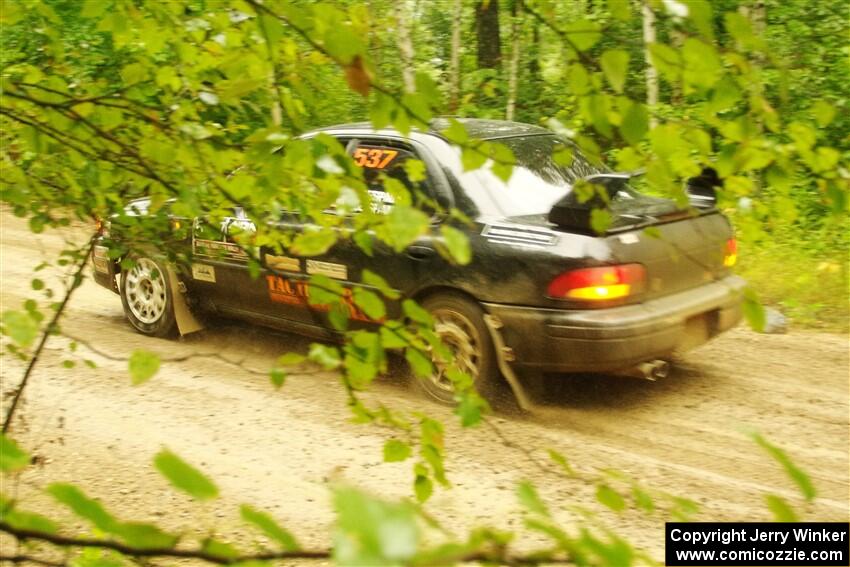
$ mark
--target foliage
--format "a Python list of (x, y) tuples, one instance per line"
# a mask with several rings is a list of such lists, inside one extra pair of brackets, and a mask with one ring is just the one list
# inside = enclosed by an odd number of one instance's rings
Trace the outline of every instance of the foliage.
[[(265, 269), (259, 248), (314, 257), (342, 241), (371, 256), (380, 244), (399, 252), (431, 230), (431, 211), (451, 220), (433, 234), (441, 254), (461, 266), (471, 261), (469, 244), (452, 224), (468, 220), (401, 185), (389, 183), (397, 203), (387, 215), (374, 210), (362, 172), (340, 142), (326, 134), (298, 137), (311, 127), (368, 118), (375, 128), (392, 127), (406, 134), (446, 110), (444, 69), (452, 26), (441, 2), (417, 3), (415, 91), (403, 91), (395, 30), (361, 2), (157, 1), (73, 0), (4, 1), (0, 52), (2, 199), (36, 232), (78, 221), (109, 220), (108, 255), (129, 268), (128, 250), (154, 244), (170, 261), (188, 261), (176, 243), (187, 231), (172, 219), (203, 219), (212, 228), (239, 205), (255, 225), (235, 238), (256, 277)], [(824, 261), (845, 265), (848, 194), (846, 98), (841, 95), (848, 78), (841, 6), (767, 3), (766, 14), (732, 0), (709, 3), (649, 2), (659, 17), (658, 41), (644, 46), (636, 13), (629, 2), (516, 1), (487, 26), (515, 18), (525, 51), (519, 72), (516, 115), (570, 138), (591, 159), (625, 170), (645, 169), (648, 190), (684, 201), (683, 182), (710, 165), (724, 179), (719, 204), (732, 216), (744, 243), (783, 242), (782, 232), (820, 235), (807, 241)], [(517, 495), (526, 513), (525, 528), (543, 535), (550, 547), (517, 559), (507, 548), (514, 535), (483, 528), (431, 547), (438, 524), (421, 507), (439, 486), (448, 487), (442, 424), (421, 413), (405, 414), (380, 405), (368, 406), (359, 396), (386, 367), (389, 352), (402, 352), (417, 376), (430, 375), (433, 362), (452, 363), (427, 311), (406, 297), (395, 314), (384, 301), (400, 299), (378, 274), (363, 274), (368, 286), (350, 295), (329, 277), (312, 278), (310, 305), (327, 309), (331, 326), (346, 336), (342, 346), (312, 345), (307, 359), (284, 354), (269, 374), (274, 387), (283, 386), (289, 366), (308, 363), (339, 372), (355, 420), (390, 427), (392, 435), (383, 448), (386, 462), (411, 461), (411, 499), (391, 503), (348, 486), (334, 488), (337, 529), (333, 550), (303, 551), (289, 532), (266, 513), (246, 503), (240, 509), (243, 520), (266, 534), (278, 547), (262, 555), (244, 555), (232, 544), (208, 535), (184, 555), (219, 563), (266, 559), (330, 557), (347, 564), (432, 564), (471, 561), (624, 565), (645, 560), (626, 540), (594, 524), (592, 513), (576, 534), (559, 525), (533, 485), (521, 482)], [(153, 525), (121, 520), (72, 484), (53, 483), (47, 492), (98, 531), (95, 540), (61, 537), (53, 520), (26, 511), (4, 496), (0, 529), (17, 537), (76, 549), (90, 548), (84, 562), (107, 564), (118, 556), (178, 558), (177, 537)], [(62, 310), (81, 280), (91, 240), (67, 251), (55, 264), (72, 270), (62, 301), (36, 277), (31, 287), (48, 301), (49, 322), (34, 300), (2, 315), (8, 351), (30, 361), (22, 390), (48, 336), (59, 333)], [(591, 476), (600, 506), (620, 514), (633, 509), (685, 519), (697, 511), (693, 501), (653, 491), (616, 472)], [(461, 94), (457, 111), (468, 116), (501, 117), (508, 98), (509, 78), (492, 59), (483, 65), (468, 48), (460, 54)], [(465, 169), (488, 168), (502, 180), (511, 177), (514, 155), (502, 144), (476, 140), (455, 120), (443, 134), (456, 145)], [(165, 448), (153, 462), (174, 487), (199, 500), (216, 499), (218, 487), (200, 471)], [(477, 426), (487, 410), (469, 375), (451, 367), (461, 424)], [(815, 495), (809, 480), (782, 451), (758, 436), (754, 439), (782, 465), (808, 500)], [(138, 350), (127, 366), (134, 385), (151, 379), (161, 366), (157, 354)], [(11, 473), (26, 465), (26, 454), (4, 435), (2, 469)], [(645, 70), (650, 64), (660, 75), (661, 102), (646, 103)], [(349, 330), (349, 307), (383, 324), (379, 330)], [(798, 517), (787, 501), (769, 494), (766, 504), (778, 520)], [(280, 227), (282, 209), (312, 228), (298, 233)], [(578, 476), (562, 455), (550, 455), (566, 482)], [(603, 232), (611, 218), (600, 208), (592, 214), (593, 227)], [(753, 291), (747, 309), (756, 327), (763, 315)], [(141, 196), (151, 198), (144, 216), (126, 205)], [(799, 36), (817, 36), (817, 50), (798, 50)], [(352, 216), (323, 214), (342, 201), (350, 204)], [(413, 179), (425, 169), (414, 162), (406, 172)], [(462, 17), (481, 17), (466, 7)]]

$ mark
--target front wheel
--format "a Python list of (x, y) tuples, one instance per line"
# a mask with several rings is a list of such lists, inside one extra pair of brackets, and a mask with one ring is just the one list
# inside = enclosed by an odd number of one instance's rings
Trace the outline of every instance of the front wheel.
[(174, 310), (173, 292), (169, 280), (166, 266), (153, 258), (136, 254), (129, 256), (133, 261), (133, 266), (122, 273), (121, 280), (120, 293), (125, 314), (132, 326), (142, 334), (159, 337), (174, 336), (176, 329), (176, 320)]
[[(434, 320), (435, 330), (442, 341), (453, 353), (457, 367), (468, 374), (473, 378), (475, 388), (484, 398), (492, 399), (499, 387), (500, 377), (494, 347), (488, 330), (483, 319), (483, 311), (477, 304), (462, 296), (454, 294), (442, 294), (426, 298), (421, 304), (431, 315)], [(452, 405), (456, 403), (454, 385), (448, 376), (446, 363), (435, 359), (434, 363), (435, 371), (430, 377), (417, 380), (426, 394), (442, 404)]]

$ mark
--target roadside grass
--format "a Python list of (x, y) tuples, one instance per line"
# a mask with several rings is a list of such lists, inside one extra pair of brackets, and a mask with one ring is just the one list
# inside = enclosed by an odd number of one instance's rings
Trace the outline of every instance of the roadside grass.
[(789, 318), (789, 327), (816, 329), (847, 334), (850, 330), (850, 281), (848, 277), (848, 250), (842, 246), (831, 250), (809, 250), (804, 240), (771, 242), (762, 240), (757, 243), (739, 241), (739, 262), (735, 271), (750, 282), (763, 304), (777, 309)]

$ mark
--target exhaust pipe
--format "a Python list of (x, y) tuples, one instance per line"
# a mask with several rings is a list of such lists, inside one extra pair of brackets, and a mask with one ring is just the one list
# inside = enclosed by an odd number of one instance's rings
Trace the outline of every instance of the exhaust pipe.
[(618, 375), (642, 379), (650, 381), (655, 381), (659, 379), (667, 377), (669, 373), (669, 363), (662, 360), (654, 360), (638, 364), (638, 365), (620, 372), (616, 373)]
[(665, 378), (668, 376), (670, 366), (668, 362), (663, 360), (656, 360), (651, 363), (653, 366), (652, 374), (653, 376), (653, 380)]

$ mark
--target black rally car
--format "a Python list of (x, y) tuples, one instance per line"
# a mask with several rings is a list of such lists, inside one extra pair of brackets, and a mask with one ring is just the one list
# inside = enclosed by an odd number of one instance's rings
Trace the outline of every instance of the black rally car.
[[(713, 205), (711, 184), (694, 181), (692, 207), (680, 207), (670, 200), (643, 196), (628, 186), (628, 176), (607, 172), (590, 164), (570, 143), (539, 127), (511, 122), (461, 119), (470, 136), (507, 145), (514, 153), (517, 162), (509, 182), (503, 182), (487, 168), (464, 172), (459, 150), (439, 134), (449, 123), (436, 120), (431, 131), (404, 136), (392, 130), (373, 131), (368, 124), (343, 125), (320, 130), (340, 140), (358, 164), (407, 182), (402, 163), (416, 157), (426, 165), (427, 181), (418, 188), (446, 208), (455, 207), (475, 222), (473, 226), (458, 224), (468, 235), (473, 255), (468, 266), (451, 265), (435, 250), (436, 229), (400, 253), (378, 246), (371, 258), (349, 241), (341, 241), (322, 256), (309, 258), (262, 250), (263, 262), (285, 278), (268, 271), (252, 279), (246, 255), (229, 237), (230, 230), (251, 230), (252, 222), (238, 206), (213, 236), (196, 233), (192, 240), (192, 263), (167, 273), (150, 253), (135, 252), (136, 265), (123, 273), (102, 247), (94, 249), (95, 279), (120, 294), (128, 320), (142, 333), (161, 336), (173, 332), (182, 315), (188, 314), (184, 297), (192, 298), (192, 304), (223, 314), (314, 336), (327, 332), (307, 303), (309, 276), (319, 274), (342, 281), (349, 289), (364, 285), (361, 272), (366, 268), (382, 276), (405, 298), (414, 298), (433, 314), (438, 332), (484, 388), (504, 375), (518, 393), (523, 371), (624, 373), (647, 378), (664, 376), (667, 366), (663, 360), (675, 351), (695, 346), (735, 325), (740, 320), (744, 281), (729, 272), (737, 250), (729, 222)], [(611, 221), (606, 233), (598, 236), (590, 226), (591, 209), (600, 203), (577, 198), (574, 186), (583, 178), (605, 188)], [(452, 401), (452, 383), (439, 372), (424, 386), (437, 400)], [(370, 193), (379, 207), (390, 210), (394, 199), (382, 189), (384, 176), (368, 176)], [(568, 146), (574, 154), (570, 167), (559, 165), (552, 156)], [(283, 213), (279, 225), (284, 230), (304, 229)], [(134, 203), (134, 211), (144, 214), (145, 200)], [(367, 320), (353, 308), (351, 318)], [(435, 214), (434, 225), (449, 220)]]

